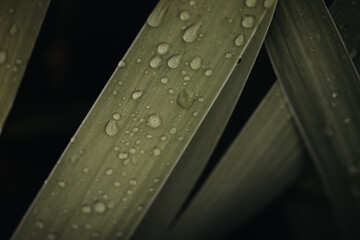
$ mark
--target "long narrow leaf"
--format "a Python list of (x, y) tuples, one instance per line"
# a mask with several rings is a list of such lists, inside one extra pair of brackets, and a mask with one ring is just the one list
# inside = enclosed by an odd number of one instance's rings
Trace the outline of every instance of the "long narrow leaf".
[(346, 238), (353, 239), (360, 239), (360, 196), (359, 192), (360, 162), (360, 79), (347, 53), (346, 49), (326, 7), (321, 0), (290, 0), (286, 1), (279, 1), (279, 6), (266, 42), (273, 63), (292, 109), (296, 121), (302, 136), (319, 172), (336, 211), (337, 219)]
[(11, 108), (29, 59), (48, 7), (50, 0), (39, 1), (35, 0), (1, 0), (0, 3), (0, 59), (0, 134), (5, 121)]

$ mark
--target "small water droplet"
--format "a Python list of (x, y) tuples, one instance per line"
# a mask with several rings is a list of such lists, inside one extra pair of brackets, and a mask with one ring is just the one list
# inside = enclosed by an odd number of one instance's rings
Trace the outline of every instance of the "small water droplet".
[(148, 121), (148, 126), (150, 126), (152, 128), (158, 128), (161, 124), (161, 119), (158, 115), (154, 114), (153, 114), (149, 116)]
[(126, 152), (120, 152), (118, 156), (119, 158), (119, 159), (123, 160), (128, 158), (128, 153)]
[(333, 92), (331, 96), (333, 97), (331, 98), (337, 98), (338, 96), (338, 92), (334, 91), (336, 92)]
[(167, 77), (163, 77), (160, 79), (161, 83), (166, 84), (167, 84), (168, 80), (168, 78)]
[(5, 51), (4, 50), (0, 50), (0, 64), (6, 63), (5, 62), (7, 58), (7, 55)]
[(117, 121), (118, 120), (120, 120), (121, 116), (119, 113), (114, 113), (112, 116), (113, 119)]
[(55, 233), (50, 233), (47, 235), (47, 239), (50, 240), (56, 240), (57, 236)]
[(255, 22), (255, 17), (251, 15), (245, 15), (242, 21), (242, 26), (245, 28), (252, 28), (254, 26)]
[(168, 8), (169, 4), (167, 1), (161, 1), (156, 7), (150, 15), (147, 20), (148, 25), (152, 27), (159, 27), (162, 22), (162, 20)]
[(86, 173), (88, 173), (90, 169), (89, 167), (85, 167), (84, 169), (83, 167), (83, 172)]
[(351, 121), (351, 118), (345, 118), (344, 121), (345, 124), (347, 124), (351, 123), (352, 119)]
[(93, 205), (93, 208), (94, 212), (100, 213), (104, 213), (105, 212), (107, 208), (104, 202), (97, 200), (99, 201), (95, 201)]
[(58, 182), (58, 186), (64, 188), (66, 186), (66, 182), (62, 180), (61, 180), (59, 181)]
[(225, 54), (225, 58), (229, 59), (230, 58), (232, 57), (232, 53), (228, 52)]
[(125, 235), (123, 233), (119, 231), (120, 232), (116, 232), (115, 235), (117, 238), (121, 238)]
[(141, 63), (142, 61), (141, 57), (140, 59), (139, 57), (136, 61), (136, 63)]
[(237, 36), (234, 41), (234, 44), (239, 47), (243, 46), (245, 42), (245, 38), (244, 34), (241, 34), (237, 35)]
[(190, 6), (195, 6), (196, 5), (196, 1), (194, 0), (190, 0), (189, 3)]
[(177, 103), (182, 107), (186, 109), (190, 109), (195, 99), (193, 96), (193, 94), (190, 90), (186, 89), (183, 89), (179, 94), (177, 99)]
[(140, 98), (143, 94), (144, 93), (140, 90), (137, 90), (132, 93), (132, 98), (135, 100)]
[(156, 56), (153, 57), (150, 61), (149, 65), (153, 68), (158, 68), (161, 64), (161, 57), (156, 55)]
[(198, 116), (198, 112), (196, 110), (194, 113), (193, 111), (193, 116), (196, 117)]
[(113, 173), (113, 169), (110, 168), (106, 170), (105, 173), (107, 175), (112, 175)]
[(195, 41), (198, 36), (199, 30), (202, 24), (200, 21), (189, 26), (185, 31), (183, 37), (182, 37), (184, 41), (190, 43), (194, 41)]
[(84, 204), (81, 209), (82, 212), (86, 214), (92, 213), (91, 212), (92, 210), (90, 205), (86, 204)]
[(348, 28), (348, 23), (344, 21), (340, 21), (338, 25), (339, 29), (343, 31), (346, 31)]
[(133, 186), (136, 186), (137, 184), (137, 180), (133, 178), (129, 180), (129, 184)]
[(257, 3), (257, 0), (245, 0), (245, 5), (250, 8), (255, 7)]
[(207, 69), (205, 72), (205, 75), (209, 77), (212, 75), (213, 71), (211, 69)]
[(177, 130), (177, 129), (178, 128), (174, 127), (172, 128), (171, 128), (169, 132), (171, 132), (169, 133), (173, 135), (176, 134)]
[(266, 8), (270, 8), (273, 4), (274, 0), (264, 0), (263, 7)]
[(118, 181), (114, 181), (113, 184), (115, 187), (120, 187), (121, 185), (122, 184)]
[(94, 231), (94, 233), (93, 231), (91, 235), (93, 236), (91, 237), (97, 238), (101, 235), (100, 234), (98, 231)]
[(168, 88), (168, 91), (170, 94), (174, 94), (174, 89), (170, 88), (169, 90)]
[(183, 11), (181, 11), (179, 17), (182, 21), (188, 21), (190, 18), (191, 17), (189, 12), (185, 10)]
[(119, 61), (118, 66), (120, 68), (122, 68), (126, 66), (126, 62), (124, 60), (120, 60), (122, 61)]
[(19, 29), (17, 25), (15, 24), (14, 24), (10, 27), (9, 32), (9, 34), (12, 36), (16, 35)]
[(161, 141), (166, 141), (167, 139), (168, 138), (164, 135), (163, 134), (160, 138)]
[(161, 154), (161, 150), (157, 147), (153, 148), (152, 152), (154, 156), (159, 156)]
[(187, 81), (191, 80), (190, 76), (184, 76), (183, 80), (184, 79), (186, 81)]
[(117, 124), (115, 120), (111, 119), (107, 124), (105, 130), (107, 135), (112, 136), (116, 135), (118, 131), (118, 129)]
[(162, 43), (161, 43), (158, 45), (157, 52), (162, 55), (167, 53), (170, 47), (170, 45), (168, 43), (164, 42)]
[(202, 60), (201, 57), (197, 56), (195, 56), (192, 60), (190, 64), (190, 66), (193, 70), (197, 70), (201, 68), (201, 64)]
[(43, 229), (45, 225), (43, 221), (39, 220), (36, 220), (34, 223), (34, 227), (36, 227), (38, 229)]
[(75, 223), (70, 226), (74, 229), (78, 229), (79, 228), (78, 224)]
[(182, 54), (178, 54), (176, 55), (175, 55), (169, 58), (167, 63), (169, 67), (169, 68), (174, 69), (176, 69), (180, 64), (182, 56)]

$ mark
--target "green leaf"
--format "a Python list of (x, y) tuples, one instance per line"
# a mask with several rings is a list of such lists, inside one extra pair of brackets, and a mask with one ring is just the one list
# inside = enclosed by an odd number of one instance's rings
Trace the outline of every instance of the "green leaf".
[(50, 0), (37, 1), (33, 0), (2, 0), (0, 3), (0, 20), (1, 24), (0, 33), (0, 114), (0, 135), (3, 126), (14, 100), (33, 48), (48, 7)]
[(343, 42), (325, 5), (321, 0), (290, 0), (288, 1), (279, 1), (277, 12), (266, 42), (270, 56), (284, 90), (302, 137), (323, 181), (325, 187), (335, 209), (338, 221), (345, 237), (351, 239), (360, 239), (360, 222), (360, 124), (360, 82), (359, 77), (349, 57)]
[[(251, 40), (268, 9), (261, 5), (253, 8), (245, 7), (242, 1), (230, 0), (225, 4), (215, 0), (200, 0), (187, 3), (176, 1), (162, 0), (157, 6), (119, 66), (114, 73), (50, 175), (12, 239), (40, 239), (45, 238), (68, 239), (86, 239), (99, 236), (103, 239), (128, 238), (141, 220), (198, 128)], [(237, 40), (240, 34), (244, 34), (244, 43)], [(239, 9), (243, 10), (240, 18)]]
[(240, 62), (235, 69), (198, 130), (173, 171), (136, 231), (132, 239), (158, 239), (173, 220), (180, 210), (197, 180), (220, 138), (222, 133), (240, 95), (252, 68), (265, 37), (273, 15), (273, 11), (269, 11), (265, 16), (263, 20), (264, 23), (259, 26), (252, 40), (249, 44)]

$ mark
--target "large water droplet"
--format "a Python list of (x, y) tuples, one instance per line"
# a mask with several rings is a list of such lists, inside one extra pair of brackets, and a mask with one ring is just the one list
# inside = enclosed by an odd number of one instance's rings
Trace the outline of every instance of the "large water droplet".
[(153, 68), (158, 68), (161, 64), (161, 60), (160, 56), (157, 56), (157, 55), (153, 57), (150, 61), (149, 65)]
[(244, 17), (242, 21), (242, 26), (245, 28), (252, 28), (254, 26), (255, 22), (255, 17), (251, 15), (248, 15), (244, 16)]
[(190, 66), (193, 70), (197, 70), (200, 69), (202, 60), (201, 57), (197, 56), (195, 56), (192, 60), (190, 64)]
[(190, 19), (191, 15), (190, 17), (190, 13), (186, 10), (182, 11), (181, 10), (179, 17), (182, 21), (186, 21)]
[(183, 89), (179, 94), (177, 99), (177, 103), (182, 107), (189, 110), (193, 103), (195, 98), (194, 99), (193, 94), (190, 90), (186, 89)]
[(243, 46), (245, 42), (245, 38), (244, 34), (239, 34), (235, 39), (234, 44), (239, 47)]
[(161, 43), (158, 45), (157, 52), (162, 55), (167, 53), (170, 47), (171, 46), (167, 43), (163, 42), (164, 43)]
[(140, 90), (137, 90), (132, 93), (132, 98), (135, 100), (140, 98), (143, 94), (144, 93)]
[(245, 0), (245, 5), (248, 7), (253, 7), (257, 4), (257, 0)]
[(169, 58), (168, 63), (167, 63), (169, 67), (173, 69), (177, 68), (180, 64), (182, 56), (182, 54), (178, 54), (176, 55), (175, 55)]
[(149, 126), (153, 128), (158, 128), (161, 124), (161, 118), (157, 115), (155, 114), (153, 114), (149, 116), (148, 121), (148, 126)]
[(266, 8), (270, 8), (272, 5), (274, 1), (275, 0), (264, 0), (263, 7)]
[(7, 57), (7, 55), (5, 51), (4, 50), (0, 50), (0, 64), (2, 64), (6, 61)]
[(152, 27), (159, 27), (162, 22), (162, 20), (167, 10), (169, 5), (167, 1), (160, 1), (160, 3), (158, 5), (150, 15), (147, 20), (148, 25)]
[(185, 31), (183, 35), (183, 40), (186, 42), (190, 43), (194, 41), (198, 36), (199, 31), (200, 27), (202, 24), (200, 21), (189, 26)]
[(118, 131), (118, 129), (117, 124), (115, 120), (111, 119), (107, 124), (105, 130), (107, 135), (112, 136), (116, 135)]
[(14, 24), (10, 27), (9, 32), (9, 34), (13, 36), (17, 34), (18, 30), (19, 30), (17, 25), (15, 24)]
[(107, 208), (104, 202), (100, 201), (95, 201), (93, 205), (93, 208), (94, 212), (100, 213), (104, 213), (105, 212)]

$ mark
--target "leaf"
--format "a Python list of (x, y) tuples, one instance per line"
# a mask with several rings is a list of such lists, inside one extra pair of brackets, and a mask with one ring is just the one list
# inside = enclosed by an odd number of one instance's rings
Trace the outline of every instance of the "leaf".
[(264, 23), (259, 26), (252, 40), (249, 44), (240, 62), (236, 67), (230, 77), (223, 89), (182, 156), (169, 178), (166, 182), (136, 231), (134, 236), (130, 239), (159, 239), (165, 230), (174, 219), (176, 215), (184, 204), (191, 191), (220, 138), (222, 133), (240, 95), (252, 68), (265, 37), (273, 15), (273, 11), (269, 11), (265, 16), (263, 20)]
[(1, 24), (0, 33), (0, 100), (0, 135), (3, 126), (14, 100), (33, 48), (48, 7), (50, 0), (37, 1), (33, 0), (29, 1), (21, 0), (2, 0), (0, 3), (0, 20)]
[[(267, 8), (245, 8), (242, 1), (230, 0), (225, 4), (215, 0), (208, 1), (200, 0), (190, 4), (163, 0), (157, 6), (126, 55), (117, 68), (106, 86), (58, 162), (14, 235), (13, 239), (40, 239), (44, 238), (69, 239), (86, 239), (99, 236), (103, 239), (128, 238), (141, 220), (193, 136), (232, 72), (238, 60), (242, 55), (266, 12)], [(234, 42), (239, 33), (244, 34), (245, 40), (242, 45)], [(241, 7), (246, 17), (241, 19), (237, 13)], [(202, 59), (199, 67), (198, 56)]]
[(355, 69), (326, 7), (321, 0), (311, 1), (289, 0), (291, 1), (279, 1), (279, 6), (266, 42), (270, 56), (288, 100), (301, 135), (322, 179), (335, 210), (335, 214), (345, 237), (351, 239), (360, 239), (360, 232), (358, 227), (360, 224), (360, 183), (359, 179), (360, 175), (360, 124), (360, 83), (358, 74)]

